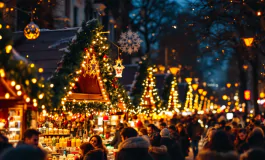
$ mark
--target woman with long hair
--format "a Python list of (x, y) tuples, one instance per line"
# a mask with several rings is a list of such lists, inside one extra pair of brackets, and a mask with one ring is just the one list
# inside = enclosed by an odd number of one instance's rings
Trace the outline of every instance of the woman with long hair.
[(94, 135), (90, 138), (89, 143), (92, 144), (94, 148), (98, 149), (102, 149), (104, 152), (104, 154), (105, 160), (107, 160), (108, 151), (104, 144), (103, 143), (102, 138), (98, 135)]
[(80, 148), (80, 160), (83, 160), (85, 155), (90, 151), (95, 149), (94, 148), (93, 145), (87, 142), (84, 143), (82, 143), (79, 148)]

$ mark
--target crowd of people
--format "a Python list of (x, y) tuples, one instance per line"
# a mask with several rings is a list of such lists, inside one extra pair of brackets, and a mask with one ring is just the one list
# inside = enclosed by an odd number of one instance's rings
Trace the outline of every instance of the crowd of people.
[[(174, 116), (169, 122), (161, 119), (157, 126), (153, 123), (143, 124), (134, 128), (130, 127), (125, 123), (118, 124), (116, 130), (114, 138), (109, 145), (113, 146), (118, 150), (115, 153), (115, 160), (183, 160), (188, 156), (191, 148), (194, 160), (261, 160), (265, 159), (265, 153), (264, 132), (265, 128), (260, 116), (257, 116), (246, 123), (239, 117), (228, 120), (222, 115), (215, 114), (213, 115), (203, 115), (203, 118), (197, 115), (185, 117), (179, 116)], [(23, 139), (15, 147), (8, 143), (8, 139), (4, 135), (0, 135), (0, 160), (47, 160), (47, 154), (39, 144), (39, 131), (32, 129), (28, 129), (24, 134)], [(99, 135), (92, 135), (88, 141), (80, 145), (80, 157), (76, 160), (108, 160), (108, 151)]]

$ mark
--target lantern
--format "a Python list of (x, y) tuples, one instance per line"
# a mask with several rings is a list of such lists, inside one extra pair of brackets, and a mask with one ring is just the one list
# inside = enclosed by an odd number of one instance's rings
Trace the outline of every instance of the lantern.
[(125, 68), (122, 64), (122, 59), (120, 59), (119, 56), (117, 60), (116, 61), (116, 65), (112, 68), (114, 68), (116, 73), (116, 77), (121, 78), (122, 76), (123, 69)]
[(250, 90), (245, 90), (244, 92), (244, 96), (245, 100), (250, 100), (251, 98), (251, 94)]
[(40, 30), (38, 26), (32, 21), (25, 27), (24, 32), (24, 34), (26, 38), (30, 40), (34, 40), (38, 38), (40, 34)]

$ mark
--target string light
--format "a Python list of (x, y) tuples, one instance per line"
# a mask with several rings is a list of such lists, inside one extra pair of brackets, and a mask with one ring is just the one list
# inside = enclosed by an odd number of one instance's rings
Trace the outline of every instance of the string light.
[(178, 95), (179, 95), (178, 92), (178, 86), (176, 77), (174, 75), (173, 81), (171, 83), (171, 87), (170, 94), (168, 102), (168, 110), (172, 110), (172, 109), (178, 112), (179, 112), (179, 109), (181, 106), (179, 102)]

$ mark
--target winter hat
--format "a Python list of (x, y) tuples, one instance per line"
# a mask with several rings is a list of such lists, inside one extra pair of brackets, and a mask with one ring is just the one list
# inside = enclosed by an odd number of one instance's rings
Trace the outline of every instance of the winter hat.
[(168, 129), (167, 128), (163, 128), (165, 129), (162, 129), (160, 133), (161, 137), (170, 137), (170, 133)]

